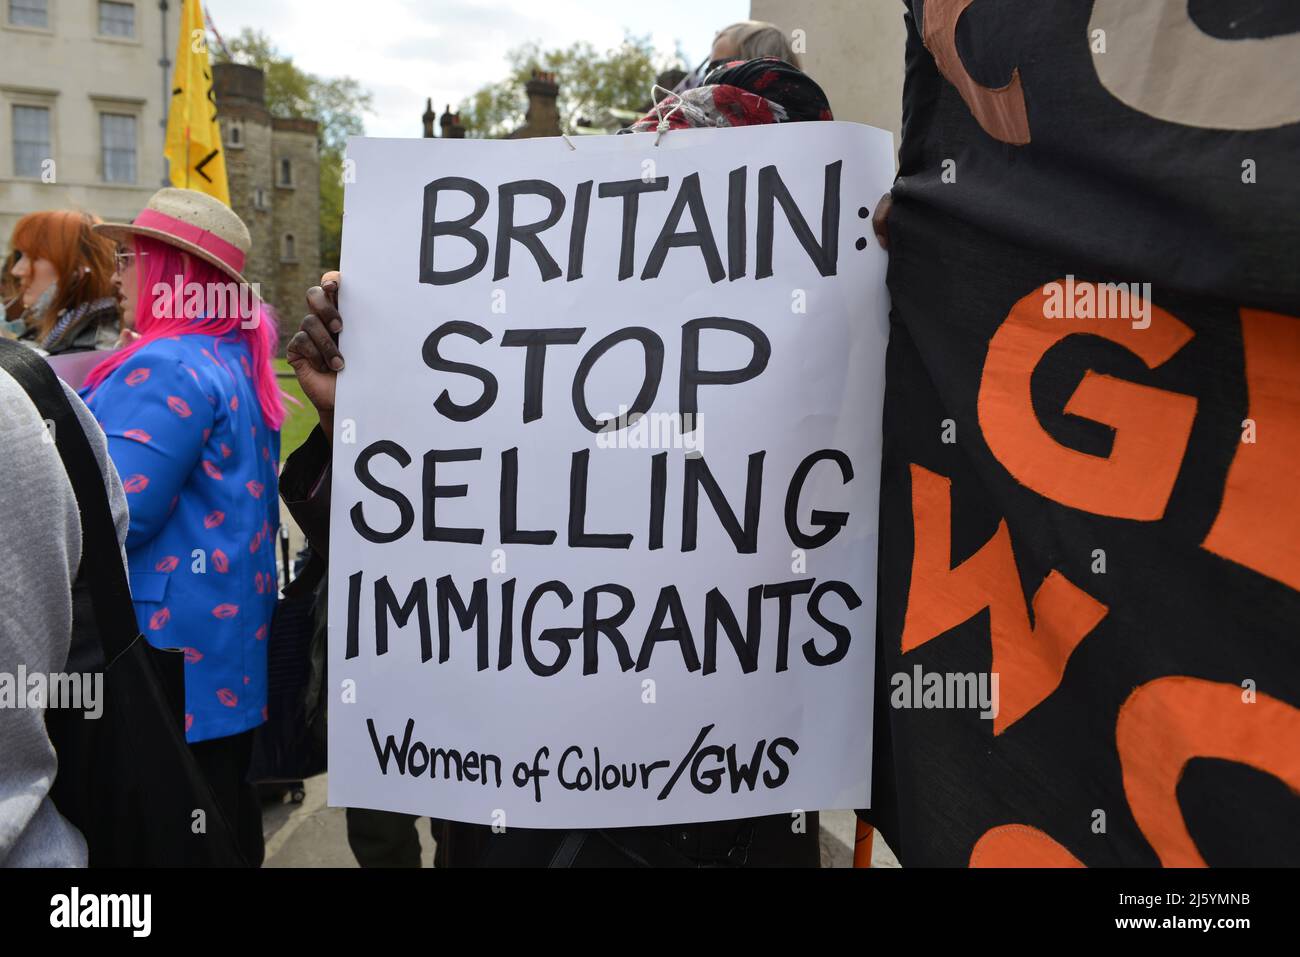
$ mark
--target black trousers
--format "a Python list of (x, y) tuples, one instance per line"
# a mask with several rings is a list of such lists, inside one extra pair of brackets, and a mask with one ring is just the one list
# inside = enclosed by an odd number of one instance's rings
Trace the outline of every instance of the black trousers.
[(417, 816), (397, 812), (359, 808), (346, 808), (347, 837), (350, 849), (361, 868), (419, 868), (421, 864), (421, 849), (416, 824)]
[(462, 836), (462, 844), (475, 847), (479, 867), (652, 868), (816, 868), (820, 866), (819, 815), (811, 811), (799, 819), (787, 815), (670, 826), (617, 828), (589, 831), (530, 830), (514, 828), (497, 835), (483, 825), (450, 824), (452, 828), (470, 831)]
[[(614, 829), (589, 833), (578, 843), (564, 848), (565, 831), (514, 829), (495, 835), (489, 826), (431, 820), (436, 844), (435, 867), (459, 867), (819, 867), (818, 815), (813, 811), (796, 831), (791, 816), (783, 815), (745, 820), (669, 827)], [(421, 849), (413, 815), (351, 807), (347, 811), (348, 844), (361, 867), (392, 868), (421, 867)]]
[(260, 867), (263, 862), (265, 849), (262, 825), (261, 803), (254, 786), (246, 780), (251, 758), (254, 731), (250, 730), (236, 735), (192, 743), (190, 749), (207, 780), (219, 807), (234, 831), (240, 848), (250, 867)]

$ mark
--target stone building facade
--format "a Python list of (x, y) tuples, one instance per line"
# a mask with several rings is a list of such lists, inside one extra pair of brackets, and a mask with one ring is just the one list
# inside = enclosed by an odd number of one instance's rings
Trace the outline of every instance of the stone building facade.
[(12, 228), (20, 217), (34, 211), (62, 208), (82, 209), (114, 221), (130, 221), (167, 178), (163, 150), (166, 112), (170, 104), (170, 72), (177, 41), (180, 3), (151, 0), (0, 0), (0, 254), (7, 254)]
[(254, 244), (244, 273), (249, 280), (260, 285), (263, 297), (280, 315), (282, 344), (295, 331), (305, 309), (304, 292), (320, 280), (320, 215), (318, 125), (313, 119), (273, 117), (265, 103), (265, 77), (260, 69), (242, 64), (224, 63), (213, 65), (219, 121), (222, 129), (232, 209), (247, 223)]
[(892, 131), (896, 151), (900, 141), (906, 31), (902, 2), (865, 2), (861, 0), (751, 0), (751, 18), (772, 22), (799, 43), (804, 69), (826, 92), (836, 119), (864, 123)]
[(559, 88), (555, 74), (538, 70), (534, 70), (530, 79), (525, 85), (528, 102), (524, 125), (507, 135), (510, 139), (560, 136), (562, 131), (558, 102)]

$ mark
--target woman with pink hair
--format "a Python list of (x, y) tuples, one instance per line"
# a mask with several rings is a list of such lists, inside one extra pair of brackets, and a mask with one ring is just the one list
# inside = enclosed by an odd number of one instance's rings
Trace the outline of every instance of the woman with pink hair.
[(215, 199), (194, 191), (167, 188), (158, 192), (132, 224), (95, 227), (119, 244), (115, 277), (138, 338), (91, 370), (82, 393), (108, 437), (109, 453), (123, 481), (131, 519), (126, 545), (132, 594), (140, 627), (152, 645), (186, 651), (185, 735), (252, 865), (262, 859), (260, 805), (246, 778), (254, 729), (266, 719), (266, 643), (278, 589), (273, 547), (279, 523), (277, 504), (279, 429), (285, 415), (271, 363), (278, 341), (274, 316), (240, 275), (251, 244), (247, 228), (235, 213)]

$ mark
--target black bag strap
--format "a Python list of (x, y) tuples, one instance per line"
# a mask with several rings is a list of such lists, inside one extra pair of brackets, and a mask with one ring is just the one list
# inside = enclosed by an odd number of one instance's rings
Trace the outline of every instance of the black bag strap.
[(0, 366), (24, 389), (49, 427), (78, 503), (82, 532), (82, 555), (80, 575), (90, 592), (106, 666), (119, 656), (140, 634), (125, 569), (119, 558), (121, 552), (102, 472), (78, 416), (71, 405), (58, 377), (45, 359), (31, 349), (16, 342), (0, 339)]

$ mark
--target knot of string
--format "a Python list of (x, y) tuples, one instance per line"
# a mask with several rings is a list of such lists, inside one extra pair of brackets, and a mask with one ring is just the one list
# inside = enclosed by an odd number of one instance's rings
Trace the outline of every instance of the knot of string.
[[(655, 83), (652, 87), (651, 95), (654, 102), (654, 111), (658, 119), (656, 130), (656, 138), (654, 144), (657, 148), (664, 133), (669, 130), (669, 119), (683, 107), (683, 102), (678, 94), (664, 88)], [(663, 111), (663, 104), (669, 97), (676, 101), (666, 114)], [(660, 92), (666, 95), (661, 98), (655, 96)]]

